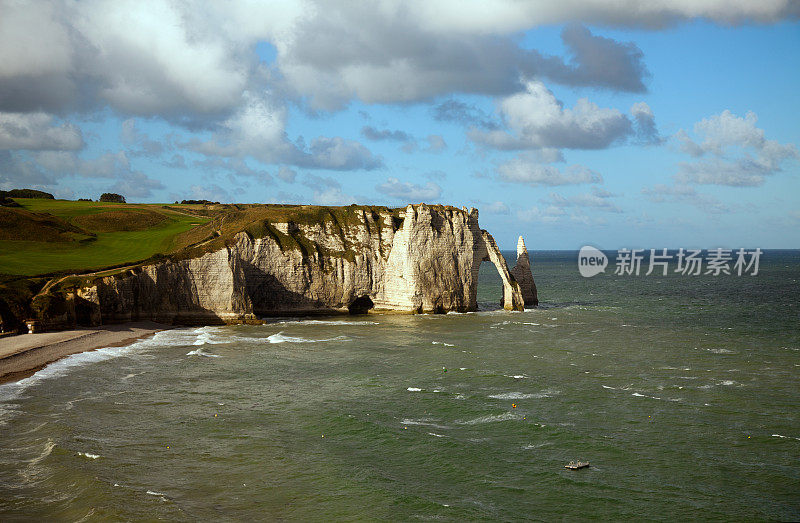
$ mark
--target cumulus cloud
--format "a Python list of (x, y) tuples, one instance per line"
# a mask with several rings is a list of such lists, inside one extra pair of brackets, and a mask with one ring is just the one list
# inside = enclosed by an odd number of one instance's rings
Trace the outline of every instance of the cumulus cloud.
[(590, 208), (608, 212), (619, 213), (624, 212), (611, 200), (615, 195), (601, 188), (593, 187), (590, 192), (570, 196), (566, 196), (556, 193), (551, 193), (548, 200), (542, 202), (555, 207), (574, 207), (583, 209)]
[(431, 134), (433, 135), (428, 135), (426, 139), (428, 143), (427, 147), (424, 149), (426, 153), (427, 152), (435, 153), (440, 152), (447, 148), (447, 143), (441, 135), (435, 135)]
[(128, 198), (145, 198), (151, 196), (153, 190), (163, 189), (164, 185), (161, 181), (153, 179), (138, 171), (129, 171), (120, 175), (118, 181), (110, 187), (111, 191), (122, 194)]
[(384, 163), (359, 142), (338, 137), (316, 137), (307, 149), (303, 143), (295, 144), (290, 142), (285, 131), (287, 112), (285, 108), (277, 105), (267, 95), (259, 96), (246, 93), (247, 102), (233, 115), (218, 125), (211, 139), (204, 141), (194, 138), (185, 143), (185, 147), (208, 156), (239, 157), (251, 157), (265, 164), (281, 163), (304, 167), (335, 170), (374, 169), (381, 167)]
[(602, 183), (603, 179), (601, 175), (582, 165), (571, 165), (562, 170), (550, 165), (543, 164), (525, 156), (520, 156), (499, 165), (497, 169), (499, 179), (506, 182), (524, 184), (532, 186), (550, 186), (573, 185), (595, 183)]
[(338, 181), (330, 177), (321, 177), (308, 174), (302, 183), (313, 190), (313, 202), (319, 205), (323, 205), (340, 206), (355, 203), (356, 198), (343, 192), (341, 185)]
[[(293, 32), (277, 43), (279, 68), (289, 85), (308, 96), (313, 107), (330, 110), (344, 106), (350, 100), (356, 98), (368, 103), (399, 103), (419, 101), (454, 92), (488, 95), (507, 95), (519, 89), (520, 77), (544, 77), (566, 85), (599, 87), (638, 92), (645, 90), (642, 78), (646, 72), (641, 60), (643, 54), (635, 45), (593, 35), (584, 26), (571, 26), (564, 30), (562, 37), (570, 55), (568, 60), (520, 47), (513, 32), (485, 28), (463, 31), (456, 26), (444, 27), (430, 24), (420, 16), (422, 10), (412, 2), (376, 4), (329, 3), (297, 21)], [(451, 3), (440, 15), (454, 20), (464, 16), (454, 11), (464, 9)]]
[(122, 122), (122, 127), (120, 137), (123, 144), (129, 147), (129, 153), (134, 156), (139, 156), (156, 157), (161, 155), (165, 149), (164, 145), (160, 142), (151, 139), (137, 128), (135, 119), (131, 118)]
[(735, 210), (738, 206), (732, 206), (724, 204), (720, 200), (709, 195), (698, 193), (693, 186), (685, 185), (673, 185), (657, 184), (651, 187), (645, 187), (640, 191), (646, 199), (654, 203), (686, 203), (691, 205), (704, 212), (712, 214), (724, 214)]
[(504, 202), (500, 201), (495, 201), (481, 206), (481, 210), (487, 214), (506, 215), (510, 212), (509, 208)]
[(798, 157), (797, 147), (793, 144), (781, 144), (774, 140), (766, 140), (764, 130), (756, 126), (758, 116), (750, 111), (742, 118), (726, 110), (721, 113), (702, 120), (694, 125), (693, 130), (698, 139), (693, 139), (683, 128), (674, 136), (680, 143), (681, 150), (698, 160), (681, 163), (675, 178), (679, 184), (705, 184), (739, 186), (755, 186), (762, 185), (767, 177), (781, 171), (784, 162)]
[[(215, 118), (230, 114), (239, 106), (242, 93), (267, 83), (273, 88), (280, 84), (318, 108), (337, 108), (356, 97), (370, 104), (416, 101), (451, 92), (503, 95), (518, 90), (519, 76), (544, 77), (571, 85), (586, 85), (641, 92), (645, 75), (638, 47), (593, 34), (581, 25), (568, 25), (562, 35), (568, 57), (552, 57), (519, 47), (518, 32), (541, 25), (585, 23), (608, 27), (660, 27), (696, 17), (726, 24), (752, 21), (768, 23), (797, 18), (799, 9), (791, 0), (743, 2), (664, 0), (637, 3), (578, 0), (468, 2), (415, 0), (393, 0), (378, 3), (302, 0), (293, 3), (213, 2), (204, 1), (189, 3), (160, 0), (145, 3), (126, 0), (116, 2), (55, 0), (26, 3), (3, 0), (0, 23), (0, 112), (38, 111), (57, 112), (92, 109), (105, 105), (129, 115), (162, 116), (176, 121)], [(260, 64), (253, 51), (260, 40), (271, 43), (277, 51), (271, 67)]]
[(5, 150), (0, 150), (0, 189), (6, 190), (14, 188), (37, 186), (40, 187), (49, 185), (55, 183), (55, 177), (50, 173), (44, 171), (38, 166), (32, 162), (25, 159), (20, 154)]
[(562, 39), (571, 54), (571, 60), (567, 63), (557, 57), (549, 57), (541, 56), (535, 66), (535, 72), (552, 80), (567, 85), (605, 87), (627, 92), (643, 92), (647, 90), (642, 79), (649, 75), (644, 64), (642, 51), (633, 43), (621, 43), (609, 38), (594, 35), (584, 26), (571, 24), (562, 31)]
[(496, 130), (501, 128), (500, 123), (491, 115), (482, 110), (473, 104), (469, 104), (455, 99), (449, 99), (434, 106), (432, 110), (433, 118), (438, 121), (447, 122), (452, 122), (471, 127), (475, 127), (487, 130)]
[(631, 107), (630, 112), (634, 118), (637, 139), (640, 143), (648, 145), (656, 145), (662, 143), (663, 139), (660, 135), (655, 122), (655, 117), (653, 112), (649, 105), (644, 102), (637, 102)]
[(11, 150), (80, 150), (84, 145), (81, 131), (73, 125), (66, 123), (56, 126), (54, 117), (43, 112), (27, 113), (16, 113), (0, 112), (0, 149)]
[(484, 131), (473, 128), (467, 133), (472, 140), (489, 147), (505, 150), (548, 148), (588, 149), (602, 149), (627, 138), (632, 132), (632, 123), (626, 116), (616, 109), (602, 108), (584, 98), (578, 100), (572, 109), (565, 108), (540, 81), (527, 82), (525, 91), (505, 98), (500, 103), (498, 109), (506, 122), (511, 132), (499, 130), (491, 131)]
[(401, 182), (398, 178), (389, 177), (387, 181), (376, 186), (376, 190), (381, 193), (396, 199), (408, 202), (417, 202), (437, 200), (442, 195), (442, 188), (434, 182), (429, 182), (422, 186), (408, 182)]
[(606, 224), (608, 222), (604, 218), (595, 216), (590, 217), (581, 211), (569, 212), (563, 207), (550, 205), (545, 207), (539, 207), (535, 206), (520, 210), (515, 213), (518, 220), (525, 222), (534, 222), (548, 224), (571, 225), (593, 226)]
[(297, 173), (293, 170), (285, 166), (281, 166), (277, 173), (278, 178), (288, 183), (294, 183), (296, 179)]
[(361, 131), (361, 134), (367, 139), (375, 141), (382, 141), (386, 140), (404, 142), (413, 140), (413, 137), (403, 131), (397, 130), (379, 130), (371, 126), (364, 126)]

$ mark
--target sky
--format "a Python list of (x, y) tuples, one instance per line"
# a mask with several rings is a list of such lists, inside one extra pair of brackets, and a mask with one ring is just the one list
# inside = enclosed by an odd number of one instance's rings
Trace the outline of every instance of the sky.
[(34, 187), (67, 199), (98, 198), (103, 191), (123, 194), (129, 202), (155, 203), (191, 199), (247, 203), (375, 204), (394, 207), (423, 202), (478, 208), (482, 227), (491, 231), (502, 248), (513, 249), (520, 234), (530, 249), (627, 248), (800, 248), (800, 3), (787, 0), (609, 0), (474, 1), (462, 0), (249, 2), (0, 0), (0, 189)]

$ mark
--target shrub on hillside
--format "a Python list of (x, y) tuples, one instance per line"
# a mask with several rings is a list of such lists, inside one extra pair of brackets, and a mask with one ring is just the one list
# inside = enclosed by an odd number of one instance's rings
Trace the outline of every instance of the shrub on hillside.
[(54, 196), (52, 194), (37, 190), (29, 189), (13, 189), (8, 191), (0, 191), (0, 197), (15, 198), (26, 198), (49, 199), (54, 199)]
[(103, 193), (100, 198), (100, 202), (124, 203), (126, 203), (124, 196), (114, 193)]
[(209, 205), (220, 204), (220, 202), (206, 200), (202, 199), (203, 200), (183, 200), (182, 199), (181, 204), (198, 204)]
[(20, 205), (9, 197), (3, 196), (0, 195), (0, 206), (5, 207), (20, 207)]

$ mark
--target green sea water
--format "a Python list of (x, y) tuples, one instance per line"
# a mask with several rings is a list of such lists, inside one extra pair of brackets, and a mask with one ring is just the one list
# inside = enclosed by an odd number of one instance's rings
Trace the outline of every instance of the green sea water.
[[(494, 310), (501, 294), (499, 280), (490, 264), (482, 266), (478, 313), (437, 315), (375, 315), (305, 319), (277, 319), (264, 326), (184, 328), (164, 332), (128, 347), (104, 349), (67, 358), (18, 383), (0, 386), (0, 520), (123, 520), (448, 520), (654, 519), (659, 520), (798, 520), (800, 509), (800, 251), (766, 251), (757, 276), (614, 276), (611, 271), (587, 280), (578, 274), (575, 252), (533, 252), (533, 267), (542, 307), (517, 313)], [(588, 469), (569, 471), (563, 466), (575, 458), (592, 462)]]

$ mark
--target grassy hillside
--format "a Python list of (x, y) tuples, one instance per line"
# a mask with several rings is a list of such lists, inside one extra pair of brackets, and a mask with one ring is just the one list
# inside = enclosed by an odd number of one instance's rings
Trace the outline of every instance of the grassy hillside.
[(191, 215), (191, 206), (172, 206), (168, 209), (160, 205), (123, 204), (39, 199), (14, 199), (22, 207), (4, 208), (0, 212), (0, 274), (24, 275), (28, 276), (49, 273), (84, 271), (145, 260), (156, 254), (173, 252), (183, 246), (176, 242), (177, 235), (208, 222), (209, 218)]

